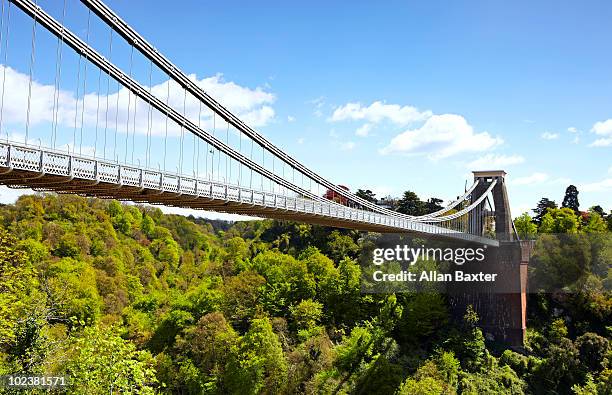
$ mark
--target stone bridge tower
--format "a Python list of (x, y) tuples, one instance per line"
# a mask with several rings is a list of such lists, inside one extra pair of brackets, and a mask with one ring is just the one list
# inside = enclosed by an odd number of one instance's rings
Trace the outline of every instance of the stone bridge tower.
[(474, 171), (474, 180), (479, 182), (472, 195), (479, 198), (488, 188), (493, 181), (498, 181), (492, 191), (493, 202), (495, 210), (495, 227), (496, 239), (500, 241), (515, 241), (517, 238), (514, 231), (508, 196), (505, 183), (506, 172), (502, 170), (496, 171)]
[[(495, 226), (495, 237), (500, 243), (499, 247), (488, 247), (485, 262), (466, 265), (460, 270), (477, 273), (481, 272), (498, 274), (496, 282), (473, 284), (469, 287), (457, 287), (451, 298), (456, 317), (460, 318), (471, 303), (481, 319), (479, 323), (488, 339), (505, 343), (518, 348), (522, 347), (525, 338), (527, 297), (527, 270), (531, 248), (530, 242), (523, 242), (519, 240), (514, 228), (505, 181), (506, 173), (501, 170), (497, 171), (474, 171), (474, 179), (480, 181), (473, 193), (474, 198), (481, 196), (489, 187), (493, 181), (497, 181), (491, 192), (493, 198)], [(470, 226), (484, 223), (483, 219), (470, 218)], [(484, 213), (484, 210), (473, 210), (477, 213)]]

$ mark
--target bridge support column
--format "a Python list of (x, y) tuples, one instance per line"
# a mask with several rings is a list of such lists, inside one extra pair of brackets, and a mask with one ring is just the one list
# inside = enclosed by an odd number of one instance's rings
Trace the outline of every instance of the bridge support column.
[(521, 348), (525, 339), (526, 329), (527, 287), (527, 271), (531, 248), (530, 242), (501, 242), (500, 247), (488, 247), (484, 262), (467, 264), (459, 270), (469, 273), (497, 273), (496, 282), (471, 283), (469, 286), (457, 285), (450, 291), (450, 297), (453, 314), (456, 320), (461, 320), (466, 311), (468, 305), (472, 305), (479, 317), (479, 325), (488, 340), (504, 343), (515, 348)]
[[(500, 247), (488, 247), (484, 262), (467, 264), (459, 270), (474, 273), (482, 272), (498, 274), (495, 282), (472, 283), (469, 287), (458, 285), (451, 292), (451, 302), (456, 320), (462, 318), (468, 305), (472, 305), (480, 319), (479, 323), (487, 339), (507, 344), (513, 347), (521, 348), (525, 339), (527, 298), (527, 271), (531, 248), (531, 243), (518, 241), (514, 230), (506, 188), (504, 171), (480, 171), (474, 173), (475, 180), (480, 181), (473, 194), (476, 198), (482, 195), (493, 181), (498, 181), (492, 191), (495, 214), (495, 234), (500, 243)], [(475, 219), (469, 223), (479, 223)]]

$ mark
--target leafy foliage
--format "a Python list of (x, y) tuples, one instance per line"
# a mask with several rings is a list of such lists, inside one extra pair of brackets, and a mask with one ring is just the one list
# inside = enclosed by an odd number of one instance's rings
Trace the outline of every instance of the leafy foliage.
[[(366, 294), (361, 292), (361, 268), (356, 261), (378, 235), (281, 221), (255, 221), (230, 224), (162, 213), (159, 209), (75, 196), (49, 195), (22, 196), (14, 205), (0, 206), (0, 373), (69, 374), (75, 393), (155, 393), (212, 394), (241, 393), (287, 394), (300, 393), (458, 394), (487, 393), (608, 393), (612, 376), (610, 339), (612, 304), (609, 292), (612, 249), (607, 228), (611, 216), (595, 207), (586, 214), (541, 201), (541, 223), (525, 214), (515, 222), (518, 231), (527, 238), (538, 235), (534, 253), (546, 258), (538, 277), (544, 283), (562, 287), (572, 272), (578, 289), (562, 296), (542, 294), (530, 301), (529, 338), (524, 354), (487, 343), (475, 311), (469, 307), (462, 323), (452, 318), (449, 300), (440, 293)], [(413, 214), (437, 211), (442, 201), (432, 198), (425, 202), (409, 191), (399, 203), (400, 210)], [(373, 202), (376, 194), (364, 189), (362, 197)], [(423, 260), (419, 265), (431, 266), (435, 263)], [(553, 233), (564, 233), (563, 243)]]
[(153, 359), (150, 353), (146, 351), (137, 351), (132, 343), (127, 342), (115, 334), (112, 329), (102, 330), (96, 327), (88, 327), (83, 329), (82, 333), (75, 334), (67, 345), (69, 360), (65, 367), (65, 371), (70, 379), (71, 388), (77, 393), (100, 394), (105, 394), (114, 392), (123, 393), (153, 394), (156, 381)]

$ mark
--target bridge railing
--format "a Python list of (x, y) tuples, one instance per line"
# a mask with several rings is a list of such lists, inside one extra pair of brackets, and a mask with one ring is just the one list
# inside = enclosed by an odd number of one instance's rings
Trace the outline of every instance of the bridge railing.
[[(81, 157), (77, 155), (52, 151), (39, 147), (23, 145), (11, 142), (0, 142), (0, 170), (0, 183), (15, 186), (29, 187), (39, 190), (63, 190), (62, 184), (77, 179), (95, 182), (84, 186), (66, 188), (72, 192), (88, 195), (97, 195), (112, 196), (112, 192), (107, 192), (107, 188), (95, 189), (100, 183), (122, 187), (130, 187), (140, 190), (144, 189), (199, 199), (218, 200), (240, 204), (269, 207), (275, 210), (315, 215), (323, 217), (340, 219), (344, 221), (381, 225), (389, 228), (388, 231), (409, 231), (446, 236), (496, 244), (494, 241), (431, 224), (416, 222), (357, 209), (339, 206), (332, 202), (316, 201), (308, 199), (283, 196), (233, 185), (223, 184), (208, 180), (204, 180), (143, 168), (138, 168), (96, 159)], [(65, 178), (39, 184), (35, 181), (41, 177), (51, 175)], [(235, 207), (227, 207), (227, 211), (240, 211)], [(27, 171), (30, 175), (20, 175), (18, 171)], [(195, 207), (189, 203), (186, 203), (186, 207)]]

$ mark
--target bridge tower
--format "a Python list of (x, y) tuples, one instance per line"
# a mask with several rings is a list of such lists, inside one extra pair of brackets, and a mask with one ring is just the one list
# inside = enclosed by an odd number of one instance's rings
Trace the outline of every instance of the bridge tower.
[[(488, 339), (505, 343), (518, 348), (523, 346), (526, 330), (527, 284), (527, 271), (531, 247), (530, 242), (520, 241), (514, 228), (505, 181), (506, 172), (502, 170), (495, 171), (473, 171), (474, 179), (479, 182), (472, 195), (477, 198), (487, 191), (492, 182), (497, 181), (491, 192), (493, 198), (495, 226), (495, 237), (499, 242), (499, 247), (488, 247), (485, 261), (462, 269), (472, 272), (497, 273), (497, 281), (490, 283), (479, 283), (476, 288), (457, 288), (453, 298), (453, 303), (457, 318), (462, 317), (468, 305), (472, 305), (480, 317), (480, 325)], [(476, 215), (484, 215), (485, 210), (474, 210), (469, 221), (472, 234), (484, 232), (484, 218), (476, 218)], [(475, 226), (481, 227), (478, 231)]]
[(493, 202), (495, 210), (495, 227), (496, 239), (500, 241), (512, 241), (516, 240), (512, 219), (507, 191), (505, 181), (506, 172), (502, 170), (494, 171), (474, 171), (474, 180), (479, 182), (474, 191), (472, 196), (479, 197), (484, 193), (493, 181), (498, 181), (491, 192), (493, 197)]

